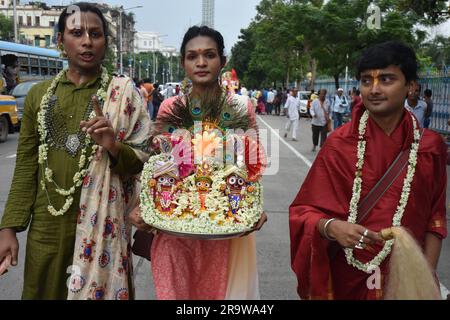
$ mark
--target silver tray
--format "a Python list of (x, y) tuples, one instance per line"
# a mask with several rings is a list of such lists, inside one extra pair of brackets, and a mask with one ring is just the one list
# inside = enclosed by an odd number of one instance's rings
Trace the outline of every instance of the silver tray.
[(151, 225), (151, 227), (155, 229), (160, 232), (170, 235), (178, 237), (195, 239), (204, 240), (224, 240), (236, 238), (240, 237), (253, 230), (254, 229), (249, 229), (244, 231), (232, 233), (212, 234), (181, 232), (179, 232)]

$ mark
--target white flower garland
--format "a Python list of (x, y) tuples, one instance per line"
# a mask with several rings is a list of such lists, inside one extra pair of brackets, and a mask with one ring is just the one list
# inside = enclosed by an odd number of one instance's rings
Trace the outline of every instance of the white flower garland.
[[(360, 199), (362, 184), (362, 171), (364, 164), (365, 149), (366, 147), (365, 135), (367, 123), (370, 112), (366, 111), (361, 118), (359, 126), (359, 139), (357, 151), (357, 169), (354, 180), (352, 197), (350, 203), (348, 222), (354, 224), (356, 223), (358, 213), (357, 209)], [(408, 162), (408, 168), (398, 206), (395, 214), (393, 218), (393, 227), (401, 226), (402, 217), (410, 195), (411, 185), (415, 173), (417, 161), (417, 157), (420, 141), (420, 132), (415, 118), (410, 114), (413, 122), (414, 140), (412, 144)], [(344, 248), (347, 263), (364, 272), (370, 273), (380, 265), (386, 258), (390, 254), (394, 240), (388, 240), (385, 244), (382, 250), (370, 262), (363, 263), (354, 257), (353, 252), (354, 248)]]
[[(155, 227), (176, 232), (185, 233), (206, 235), (229, 234), (247, 231), (259, 220), (263, 210), (262, 187), (259, 183), (252, 184), (254, 191), (243, 200), (243, 206), (239, 210), (236, 217), (240, 223), (236, 223), (233, 219), (227, 219), (226, 214), (229, 208), (229, 202), (228, 198), (220, 188), (226, 183), (223, 169), (216, 167), (212, 176), (212, 187), (206, 199), (205, 204), (206, 210), (202, 212), (201, 207), (199, 194), (195, 185), (195, 176), (192, 175), (184, 179), (183, 183), (185, 191), (178, 194), (175, 202), (178, 206), (174, 211), (173, 215), (169, 216), (159, 213), (155, 206), (148, 183), (153, 177), (156, 161), (169, 161), (169, 156), (165, 154), (161, 154), (151, 157), (144, 167), (141, 178), (142, 184), (141, 188), (140, 201), (141, 214), (144, 221), (148, 224)], [(186, 209), (192, 212), (196, 212), (198, 216), (186, 215), (182, 215)]]
[[(60, 216), (65, 214), (71, 206), (74, 200), (73, 195), (78, 187), (82, 186), (83, 179), (87, 172), (86, 164), (91, 162), (98, 148), (97, 144), (93, 146), (91, 155), (87, 158), (86, 155), (88, 147), (91, 142), (91, 138), (86, 134), (85, 145), (82, 149), (78, 165), (79, 170), (75, 174), (73, 178), (74, 185), (67, 190), (59, 187), (53, 179), (53, 171), (49, 168), (48, 161), (48, 151), (49, 147), (47, 141), (48, 132), (45, 126), (45, 122), (48, 105), (51, 98), (55, 93), (56, 88), (59, 82), (62, 78), (67, 70), (63, 70), (56, 76), (47, 90), (46, 94), (43, 96), (37, 118), (38, 124), (38, 132), (40, 137), (39, 154), (38, 162), (42, 169), (43, 176), (41, 182), (41, 187), (47, 194), (49, 204), (48, 207), (48, 211), (54, 216)], [(57, 211), (51, 203), (46, 184), (46, 181), (54, 184), (56, 193), (67, 198), (63, 207)], [(109, 84), (109, 76), (106, 68), (102, 67), (101, 84), (96, 94), (99, 98), (100, 102), (106, 100), (107, 89)], [(87, 120), (89, 120), (95, 117), (95, 111), (92, 111)]]

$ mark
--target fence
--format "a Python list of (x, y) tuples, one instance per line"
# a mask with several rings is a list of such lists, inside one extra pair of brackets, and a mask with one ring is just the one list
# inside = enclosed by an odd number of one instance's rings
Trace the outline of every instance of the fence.
[[(433, 112), (431, 118), (430, 128), (442, 134), (450, 135), (450, 128), (447, 123), (450, 118), (450, 70), (446, 69), (442, 71), (432, 73), (428, 72), (425, 74), (421, 75), (419, 82), (422, 84), (422, 94), (425, 89), (431, 89), (433, 93), (432, 97), (434, 104)], [(336, 90), (334, 80), (326, 79), (328, 80), (317, 80), (315, 83), (315, 89), (316, 91), (322, 88), (327, 90), (330, 98), (332, 98)], [(359, 87), (359, 82), (355, 80), (351, 80), (347, 82), (347, 91), (352, 89), (354, 87)], [(340, 85), (344, 88), (345, 80), (340, 80)]]

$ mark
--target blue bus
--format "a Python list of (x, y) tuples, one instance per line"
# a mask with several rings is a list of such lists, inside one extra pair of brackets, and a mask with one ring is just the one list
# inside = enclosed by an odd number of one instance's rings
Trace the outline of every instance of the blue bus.
[(61, 70), (67, 66), (67, 60), (60, 57), (59, 51), (36, 47), (4, 41), (0, 41), (0, 56), (7, 54), (13, 54), (18, 57), (19, 69), (19, 75), (20, 81), (47, 79), (51, 78), (57, 75)]

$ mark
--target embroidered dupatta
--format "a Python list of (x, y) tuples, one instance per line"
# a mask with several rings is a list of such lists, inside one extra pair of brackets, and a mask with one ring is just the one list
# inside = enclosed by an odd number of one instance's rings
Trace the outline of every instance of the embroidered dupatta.
[[(83, 185), (80, 202), (80, 215), (77, 227), (73, 264), (67, 271), (73, 273), (68, 282), (68, 300), (126, 300), (134, 296), (134, 290), (130, 281), (132, 272), (130, 241), (131, 237), (131, 224), (127, 222), (126, 217), (135, 206), (138, 199), (137, 180), (133, 177), (122, 177), (110, 170), (111, 160), (105, 151), (99, 160), (93, 160), (90, 164)], [(138, 158), (143, 162), (148, 160), (149, 155), (145, 152), (150, 129), (150, 120), (140, 95), (132, 83), (131, 78), (114, 77), (109, 86), (103, 112), (112, 124), (118, 140), (132, 148)]]

